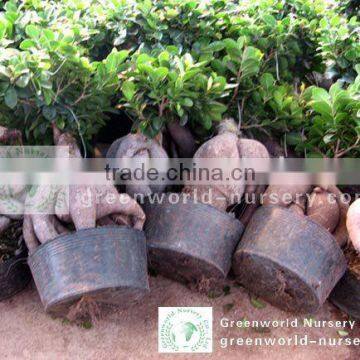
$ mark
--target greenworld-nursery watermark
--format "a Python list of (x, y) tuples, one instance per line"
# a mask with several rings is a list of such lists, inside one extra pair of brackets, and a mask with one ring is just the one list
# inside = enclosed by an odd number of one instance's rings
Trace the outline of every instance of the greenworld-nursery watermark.
[[(356, 337), (350, 336), (350, 332), (357, 326), (356, 320), (323, 320), (315, 319), (311, 317), (302, 319), (297, 318), (280, 320), (274, 319), (251, 320), (245, 319), (235, 320), (224, 317), (219, 322), (220, 328), (230, 328), (246, 330), (253, 330), (257, 333), (262, 333), (255, 337), (253, 332), (245, 332), (240, 336), (233, 336), (221, 337), (219, 341), (220, 348), (225, 349), (232, 347), (251, 347), (264, 346), (268, 347), (279, 346), (309, 346), (313, 345), (318, 346), (360, 346), (360, 338)], [(297, 333), (284, 336), (278, 336), (272, 335), (271, 329), (281, 328), (308, 329), (313, 328), (322, 329), (329, 328), (337, 331), (333, 335), (321, 336), (316, 337), (312, 334), (306, 334)]]

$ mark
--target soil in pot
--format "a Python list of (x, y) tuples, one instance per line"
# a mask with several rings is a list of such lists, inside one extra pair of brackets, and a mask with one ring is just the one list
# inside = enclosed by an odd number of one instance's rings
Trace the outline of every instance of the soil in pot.
[(0, 300), (2, 300), (12, 296), (26, 287), (31, 278), (30, 272), (28, 267), (26, 264), (27, 252), (24, 247), (22, 235), (22, 220), (14, 221), (0, 236)]
[(14, 221), (0, 236), (0, 264), (8, 260), (17, 255), (21, 251), (20, 247), (22, 242), (22, 221)]

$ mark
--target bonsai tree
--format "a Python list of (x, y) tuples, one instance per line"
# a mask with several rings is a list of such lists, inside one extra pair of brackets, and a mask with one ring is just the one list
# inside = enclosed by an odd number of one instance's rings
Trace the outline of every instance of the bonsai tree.
[[(27, 197), (27, 203), (30, 207), (34, 204), (48, 203), (48, 209), (51, 212), (25, 215), (23, 228), (24, 238), (30, 252), (34, 252), (39, 245), (57, 237), (61, 234), (68, 232), (68, 224), (73, 223), (76, 230), (96, 227), (97, 226), (113, 224), (133, 226), (136, 229), (142, 229), (145, 219), (145, 215), (140, 206), (128, 194), (119, 194), (114, 186), (102, 185), (96, 186), (78, 185), (69, 185), (69, 202), (66, 201), (62, 203), (61, 212), (59, 211), (62, 191), (50, 186), (41, 186), (34, 189)], [(61, 133), (54, 123), (53, 125), (54, 143), (60, 146), (69, 146), (70, 157), (82, 157), (74, 137), (68, 133)], [(113, 198), (120, 200), (111, 203), (106, 199)], [(91, 202), (90, 204), (83, 201), (84, 197)], [(50, 205), (48, 199), (51, 198)]]

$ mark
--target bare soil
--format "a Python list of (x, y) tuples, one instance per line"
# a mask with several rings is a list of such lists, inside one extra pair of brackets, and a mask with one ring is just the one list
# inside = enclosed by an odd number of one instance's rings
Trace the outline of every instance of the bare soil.
[(358, 253), (350, 243), (346, 249), (345, 249), (344, 253), (348, 263), (349, 270), (360, 280), (360, 257)]
[[(99, 320), (93, 325), (86, 323), (81, 326), (51, 317), (44, 312), (34, 284), (13, 298), (0, 303), (0, 359), (59, 359), (63, 360), (90, 359), (98, 360), (127, 359), (194, 359), (250, 359), (333, 360), (351, 360), (360, 359), (359, 347), (350, 346), (324, 347), (316, 345), (302, 346), (248, 347), (230, 347), (223, 350), (220, 346), (220, 337), (280, 337), (306, 334), (315, 339), (322, 337), (340, 338), (336, 328), (283, 328), (257, 329), (221, 328), (219, 324), (221, 318), (225, 316), (231, 320), (239, 320), (245, 318), (249, 320), (274, 319), (278, 320), (295, 317), (266, 304), (262, 309), (256, 301), (252, 300), (244, 289), (231, 285), (220, 297), (208, 296), (192, 291), (180, 284), (158, 276), (151, 278), (151, 293), (140, 303), (125, 311), (120, 311), (115, 309), (107, 310)], [(212, 355), (163, 355), (157, 353), (157, 310), (158, 306), (212, 306), (214, 310), (214, 351)], [(337, 319), (343, 320), (347, 318), (327, 302), (313, 318), (322, 320)], [(345, 330), (352, 336), (360, 336), (359, 327), (354, 331)]]

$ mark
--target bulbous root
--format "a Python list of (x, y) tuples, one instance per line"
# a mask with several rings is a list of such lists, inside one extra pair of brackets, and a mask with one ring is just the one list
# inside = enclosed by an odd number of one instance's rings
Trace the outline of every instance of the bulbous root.
[[(245, 182), (240, 180), (238, 182), (227, 185), (204, 185), (188, 184), (184, 187), (183, 192), (191, 195), (192, 196), (198, 196), (199, 202), (205, 196), (211, 194), (210, 202), (212, 206), (222, 211), (225, 211), (227, 207), (233, 203), (234, 198), (241, 199), (245, 189)], [(238, 145), (238, 136), (232, 133), (225, 133), (216, 136), (206, 142), (198, 149), (193, 158), (196, 163), (196, 159), (209, 158), (230, 158), (239, 159), (240, 155)], [(224, 174), (225, 179), (229, 174)]]
[[(128, 158), (137, 159), (144, 162), (149, 159), (159, 158), (168, 159), (168, 155), (161, 145), (161, 135), (156, 139), (148, 139), (145, 135), (138, 133), (134, 134), (129, 134), (115, 141), (110, 147), (107, 153), (107, 158), (112, 159), (126, 159)], [(165, 189), (166, 185), (154, 185), (150, 184), (148, 185), (132, 183), (126, 185), (126, 191), (130, 196), (134, 196), (138, 194), (144, 196), (149, 195), (154, 192), (162, 193)]]
[(346, 225), (350, 240), (353, 246), (357, 252), (360, 252), (360, 199), (358, 199), (351, 205), (349, 209), (347, 214)]
[[(35, 204), (50, 203), (49, 207), (45, 213), (26, 215), (24, 221), (23, 229), (24, 233), (24, 238), (30, 253), (34, 252), (39, 244), (44, 243), (59, 236), (69, 231), (60, 221), (73, 222), (76, 230), (96, 227), (97, 224), (115, 224), (132, 226), (136, 229), (142, 230), (145, 220), (145, 215), (143, 211), (136, 201), (126, 194), (119, 194), (114, 186), (98, 186), (72, 185), (69, 189), (69, 197), (70, 201), (66, 205), (68, 213), (58, 214), (58, 199), (60, 188), (56, 194), (51, 186), (39, 186), (31, 200)], [(70, 156), (75, 157), (80, 157), (80, 151), (77, 146), (75, 139), (69, 134), (62, 134), (54, 125), (54, 140), (56, 145), (66, 145), (70, 147)], [(57, 213), (58, 216), (52, 215)]]
[(346, 226), (347, 215), (349, 208), (349, 203), (345, 201), (342, 193), (338, 187), (334, 186), (329, 186), (328, 189), (329, 192), (335, 195), (336, 199), (339, 209), (339, 220), (337, 225), (333, 233), (334, 236), (341, 247), (345, 246), (348, 242), (349, 236)]
[[(269, 205), (273, 204), (288, 208), (301, 216), (307, 215), (313, 221), (317, 223), (332, 233), (338, 243), (342, 247), (347, 243), (348, 235), (346, 227), (346, 215), (348, 211), (349, 205), (342, 196), (342, 192), (335, 186), (331, 185), (324, 187), (316, 186), (313, 190), (311, 185), (289, 185), (285, 186), (279, 185), (270, 185), (264, 194), (263, 205)], [(307, 205), (306, 203), (306, 194), (310, 194)], [(272, 199), (279, 199), (275, 204)], [(287, 201), (282, 201), (285, 197)]]
[(332, 233), (335, 229), (338, 224), (340, 215), (340, 210), (336, 199), (331, 199), (332, 194), (329, 192), (319, 188), (315, 188), (313, 192), (310, 197), (309, 204), (307, 211), (307, 216), (314, 221), (325, 228)]
[[(218, 127), (218, 135), (204, 143), (197, 151), (194, 156), (193, 160), (204, 158), (215, 158), (220, 159), (224, 158), (231, 159), (268, 159), (270, 156), (265, 146), (256, 140), (239, 138), (239, 131), (237, 125), (233, 119), (229, 118), (223, 120)], [(193, 196), (197, 195), (199, 201), (206, 194), (211, 194), (210, 202), (212, 206), (222, 211), (226, 211), (229, 206), (240, 201), (244, 193), (249, 195), (254, 194), (258, 195), (264, 191), (264, 187), (258, 185), (251, 179), (242, 179), (227, 185), (185, 185), (183, 192)], [(248, 207), (246, 216), (249, 217), (256, 210), (257, 204), (253, 204)], [(224, 174), (224, 178), (231, 178), (230, 174)], [(243, 221), (250, 220), (244, 216)]]
[(313, 186), (309, 185), (270, 185), (266, 190), (263, 196), (263, 205), (276, 205), (284, 207), (288, 207), (295, 203), (301, 203), (301, 198), (305, 197), (306, 193), (310, 193)]

